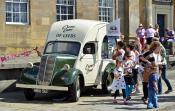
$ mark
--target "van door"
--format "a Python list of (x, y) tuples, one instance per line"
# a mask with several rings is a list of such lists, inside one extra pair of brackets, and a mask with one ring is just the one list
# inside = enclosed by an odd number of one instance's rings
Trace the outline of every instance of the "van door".
[(85, 80), (86, 85), (92, 85), (94, 84), (97, 77), (100, 63), (101, 63), (99, 59), (98, 60), (96, 55), (97, 51), (97, 42), (91, 42), (87, 43), (84, 45), (82, 57), (81, 56), (79, 66), (81, 70), (82, 70), (84, 74)]

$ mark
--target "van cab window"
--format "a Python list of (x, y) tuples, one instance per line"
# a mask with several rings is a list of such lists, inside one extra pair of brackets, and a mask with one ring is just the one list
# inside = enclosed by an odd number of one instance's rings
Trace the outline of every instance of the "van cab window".
[(85, 44), (85, 45), (83, 49), (83, 54), (95, 54), (95, 44), (93, 43), (89, 43)]
[(57, 53), (58, 54), (68, 54), (78, 56), (80, 48), (80, 43), (76, 42), (62, 41), (52, 41), (48, 43), (46, 44), (48, 45), (46, 45), (44, 53), (47, 54)]

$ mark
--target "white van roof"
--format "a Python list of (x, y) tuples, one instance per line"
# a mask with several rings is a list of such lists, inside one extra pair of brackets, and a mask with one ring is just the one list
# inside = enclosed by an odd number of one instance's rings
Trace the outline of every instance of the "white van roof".
[[(88, 34), (89, 32), (91, 36), (92, 35), (95, 35), (99, 32), (96, 32), (100, 29), (98, 28), (106, 28), (106, 24), (108, 23), (104, 22), (103, 22), (91, 20), (74, 19), (72, 20), (67, 20), (56, 22), (52, 25), (50, 30), (48, 34), (47, 42), (50, 41), (56, 41), (54, 40), (63, 41), (74, 41), (83, 42)], [(95, 38), (93, 37), (89, 39), (93, 41), (93, 38), (95, 41)]]

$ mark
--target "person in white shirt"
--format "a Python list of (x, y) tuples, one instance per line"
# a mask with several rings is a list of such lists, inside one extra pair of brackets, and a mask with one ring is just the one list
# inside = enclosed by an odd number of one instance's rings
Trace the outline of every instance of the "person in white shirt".
[[(160, 74), (161, 72), (160, 76), (161, 75), (159, 79), (158, 80), (158, 93), (161, 94), (162, 94), (162, 88), (161, 77), (163, 79), (166, 84), (168, 89), (167, 90), (166, 92), (165, 90), (165, 94), (167, 94), (173, 91), (173, 90), (172, 86), (168, 78), (167, 77), (167, 71), (166, 73), (167, 67), (166, 54), (166, 50), (161, 43), (161, 49), (159, 49), (161, 57), (161, 63), (160, 65), (159, 63), (160, 70), (161, 71)], [(156, 38), (154, 38), (153, 41), (160, 41)], [(157, 59), (159, 59), (158, 61), (160, 61), (160, 56), (159, 58), (158, 56)]]
[(148, 30), (147, 28), (145, 32), (146, 38), (146, 43), (150, 45), (152, 41), (152, 37), (153, 38), (155, 33), (156, 33), (155, 29), (154, 29), (152, 24), (150, 24)]

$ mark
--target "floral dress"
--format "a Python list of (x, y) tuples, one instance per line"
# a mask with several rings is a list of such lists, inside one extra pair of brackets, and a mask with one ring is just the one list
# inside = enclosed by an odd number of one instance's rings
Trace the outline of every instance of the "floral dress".
[[(111, 89), (114, 91), (121, 89), (126, 89), (126, 86), (123, 74), (124, 72), (123, 68), (122, 67), (116, 68), (118, 67), (115, 68), (113, 74), (114, 72), (114, 77), (113, 81), (111, 85)], [(117, 79), (115, 76), (115, 75), (119, 77)]]

